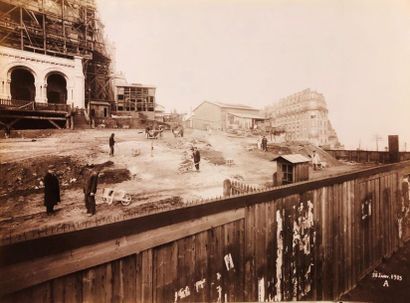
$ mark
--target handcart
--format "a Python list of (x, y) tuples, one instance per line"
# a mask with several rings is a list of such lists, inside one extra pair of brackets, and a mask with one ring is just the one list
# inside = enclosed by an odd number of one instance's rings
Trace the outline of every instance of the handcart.
[(123, 206), (127, 206), (131, 204), (131, 199), (132, 201), (131, 195), (124, 191), (125, 190), (120, 190), (108, 188), (104, 188), (103, 191), (102, 196), (102, 200), (109, 205), (110, 205), (115, 201), (120, 201), (120, 202)]

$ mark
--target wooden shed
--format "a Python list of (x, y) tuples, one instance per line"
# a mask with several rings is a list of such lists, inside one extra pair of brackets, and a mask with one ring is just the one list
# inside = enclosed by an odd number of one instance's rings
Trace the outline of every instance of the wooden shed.
[(276, 161), (277, 165), (276, 179), (274, 173), (274, 185), (283, 185), (303, 181), (309, 180), (309, 167), (312, 160), (300, 154), (289, 154), (287, 155), (282, 155), (275, 158), (271, 161)]

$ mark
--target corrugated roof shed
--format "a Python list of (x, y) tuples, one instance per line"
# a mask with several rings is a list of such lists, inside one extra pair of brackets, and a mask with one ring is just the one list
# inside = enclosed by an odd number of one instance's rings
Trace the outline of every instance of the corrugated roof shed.
[(276, 161), (280, 158), (282, 158), (287, 161), (291, 163), (298, 163), (309, 162), (312, 160), (300, 154), (289, 154), (287, 155), (281, 155), (276, 157), (271, 161)]
[(246, 114), (238, 113), (228, 113), (230, 114), (237, 117), (242, 118), (258, 119), (261, 120), (267, 120), (270, 118), (265, 118), (265, 117), (258, 115), (248, 114), (244, 113)]

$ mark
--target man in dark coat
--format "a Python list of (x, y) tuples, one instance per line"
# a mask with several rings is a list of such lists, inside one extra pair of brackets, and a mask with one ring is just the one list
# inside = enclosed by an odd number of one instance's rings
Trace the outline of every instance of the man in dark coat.
[(110, 155), (113, 156), (114, 154), (114, 143), (115, 145), (114, 133), (112, 133), (109, 139)]
[(52, 169), (53, 168), (49, 168), (45, 176), (43, 181), (44, 185), (44, 205), (46, 206), (47, 214), (49, 215), (53, 213), (54, 211), (54, 207), (59, 201), (60, 203), (60, 194), (59, 181), (57, 177), (54, 173)]
[(267, 138), (264, 136), (263, 136), (261, 144), (262, 146), (262, 148), (266, 153), (267, 149)]
[(96, 169), (92, 169), (86, 176), (83, 190), (85, 195), (85, 204), (87, 211), (88, 216), (93, 216), (96, 212), (96, 208), (95, 195), (97, 190), (98, 178), (98, 174), (99, 174)]
[(198, 147), (194, 147), (193, 150), (193, 158), (195, 167), (197, 171), (199, 171), (200, 157), (200, 153), (198, 149), (196, 148)]

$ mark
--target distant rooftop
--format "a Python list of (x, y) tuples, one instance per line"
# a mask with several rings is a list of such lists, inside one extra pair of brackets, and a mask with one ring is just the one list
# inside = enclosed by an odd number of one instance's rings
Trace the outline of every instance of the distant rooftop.
[(246, 105), (241, 104), (227, 103), (211, 101), (205, 101), (200, 104), (202, 104), (206, 102), (217, 105), (217, 106), (225, 108), (240, 109), (244, 109), (258, 111), (260, 110), (253, 107)]
[(232, 114), (234, 116), (241, 118), (246, 118), (262, 120), (268, 120), (270, 119), (259, 115), (250, 114), (242, 113), (229, 113)]
[(221, 107), (228, 108), (239, 108), (244, 109), (257, 110), (259, 110), (255, 108), (247, 105), (239, 104), (227, 103), (219, 102), (215, 102), (209, 101), (207, 102), (213, 103)]

